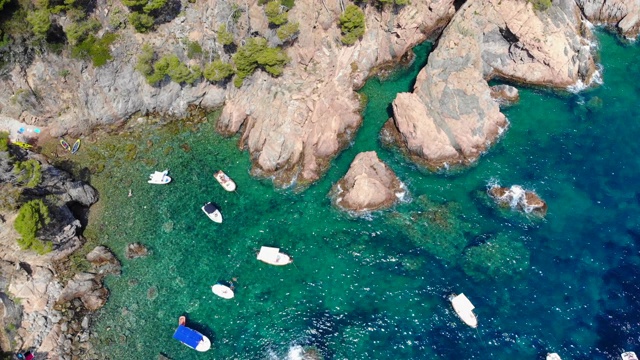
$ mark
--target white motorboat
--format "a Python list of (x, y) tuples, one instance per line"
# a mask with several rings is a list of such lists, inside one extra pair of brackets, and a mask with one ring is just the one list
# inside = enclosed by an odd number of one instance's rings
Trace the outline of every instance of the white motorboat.
[(222, 223), (222, 216), (220, 211), (218, 207), (212, 203), (208, 202), (201, 208), (204, 213), (213, 221), (217, 223)]
[(214, 176), (214, 177), (227, 192), (235, 191), (236, 187), (236, 185), (234, 181), (221, 170), (212, 175)]
[(269, 264), (274, 265), (286, 265), (294, 261), (289, 255), (280, 252), (278, 248), (262, 246), (257, 256), (257, 259)]
[(161, 172), (157, 171), (150, 175), (149, 178), (148, 183), (153, 184), (165, 184), (170, 183), (172, 179), (168, 176), (167, 177), (168, 171), (169, 170), (166, 170)]
[(455, 311), (460, 318), (466, 324), (472, 328), (476, 328), (478, 324), (477, 317), (473, 312), (474, 306), (465, 295), (462, 293), (458, 295), (451, 295), (449, 298)]
[(629, 351), (621, 354), (621, 356), (622, 360), (638, 360), (638, 358), (634, 351)]
[(234, 297), (234, 293), (232, 288), (223, 284), (219, 283), (218, 283), (212, 286), (212, 292), (218, 296), (219, 296), (225, 299), (230, 299)]
[(179, 341), (185, 345), (200, 352), (204, 352), (209, 350), (211, 346), (211, 342), (208, 338), (197, 331), (186, 327), (186, 319), (183, 315), (179, 319), (179, 326), (174, 333), (173, 338)]
[(546, 360), (562, 360), (560, 356), (556, 353), (548, 353), (546, 356)]

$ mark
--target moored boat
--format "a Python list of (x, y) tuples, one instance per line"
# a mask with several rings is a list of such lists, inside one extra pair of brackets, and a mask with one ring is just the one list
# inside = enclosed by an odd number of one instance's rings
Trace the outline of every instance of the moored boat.
[(234, 181), (221, 170), (220, 170), (213, 175), (214, 177), (226, 191), (235, 191), (236, 187), (236, 185)]
[(455, 311), (460, 318), (466, 324), (472, 328), (476, 328), (478, 324), (477, 318), (473, 311), (475, 307), (463, 293), (457, 295), (451, 295), (449, 298)]
[(60, 142), (61, 145), (65, 150), (70, 151), (71, 149), (70, 145), (69, 144), (64, 138), (60, 138), (59, 142)]
[(216, 295), (226, 299), (230, 299), (234, 297), (233, 287), (232, 286), (234, 285), (228, 286), (221, 283), (216, 283), (216, 284), (212, 286), (212, 292)]
[(634, 351), (629, 351), (621, 354), (621, 356), (622, 360), (638, 360), (638, 358)]
[(222, 223), (223, 220), (222, 215), (219, 209), (216, 205), (211, 202), (207, 202), (207, 203), (203, 205), (201, 209), (211, 220), (217, 223)]
[(556, 353), (548, 353), (546, 356), (546, 360), (562, 360), (560, 356)]
[(149, 178), (148, 183), (153, 184), (165, 184), (170, 183), (172, 179), (168, 176), (167, 177), (168, 171), (169, 170), (166, 170), (161, 172), (157, 171), (150, 175)]
[(81, 139), (77, 139), (73, 146), (72, 145), (71, 153), (74, 154), (79, 150), (80, 146)]
[(204, 352), (209, 350), (211, 346), (211, 342), (208, 338), (197, 331), (190, 328), (186, 327), (186, 319), (183, 315), (179, 319), (179, 325), (174, 333), (173, 338), (178, 340), (185, 345), (200, 352)]
[(262, 246), (257, 256), (257, 259), (269, 264), (274, 265), (286, 265), (293, 262), (293, 259), (288, 255), (280, 252), (278, 248), (272, 247)]

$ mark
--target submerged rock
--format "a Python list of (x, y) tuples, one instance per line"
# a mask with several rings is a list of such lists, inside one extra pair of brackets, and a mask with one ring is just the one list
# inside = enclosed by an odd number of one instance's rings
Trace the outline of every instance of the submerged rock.
[(502, 206), (508, 206), (528, 214), (532, 214), (544, 217), (547, 212), (547, 205), (535, 192), (524, 190), (520, 185), (514, 185), (509, 188), (506, 188), (496, 185), (489, 188), (488, 194), (497, 201), (496, 202)]
[(121, 265), (118, 260), (110, 250), (103, 246), (98, 246), (86, 255), (86, 259), (93, 265), (95, 271), (99, 274), (109, 274), (120, 275), (121, 271)]
[(404, 186), (390, 168), (380, 160), (375, 151), (371, 151), (358, 154), (353, 161), (347, 173), (332, 189), (334, 203), (339, 207), (348, 210), (360, 212), (383, 209), (391, 206), (406, 194)]
[(132, 259), (137, 258), (144, 257), (148, 256), (149, 252), (147, 248), (143, 245), (139, 243), (132, 243), (127, 246), (126, 250), (125, 255), (127, 259)]

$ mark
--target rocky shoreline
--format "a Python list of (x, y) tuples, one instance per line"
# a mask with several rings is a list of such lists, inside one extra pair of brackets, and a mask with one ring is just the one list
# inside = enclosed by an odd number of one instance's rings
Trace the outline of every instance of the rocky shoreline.
[[(342, 14), (340, 0), (299, 0), (288, 16), (300, 23), (300, 38), (287, 50), (291, 61), (282, 77), (274, 78), (258, 70), (241, 88), (200, 82), (191, 87), (172, 83), (151, 87), (135, 69), (135, 60), (131, 55), (144, 43), (152, 43), (160, 49), (182, 51), (182, 39), (201, 40), (214, 36), (216, 25), (225, 21), (233, 11), (227, 2), (185, 3), (184, 15), (149, 34), (139, 35), (126, 28), (112, 48), (114, 60), (97, 69), (82, 61), (50, 53), (38, 56), (27, 68), (18, 63), (0, 79), (0, 129), (15, 132), (18, 127), (36, 127), (51, 138), (66, 134), (89, 135), (96, 127), (121, 124), (136, 114), (158, 113), (178, 117), (186, 115), (191, 105), (209, 109), (225, 105), (216, 129), (226, 135), (240, 134), (240, 148), (248, 151), (253, 162), (252, 175), (273, 178), (276, 186), (305, 185), (321, 177), (334, 157), (351, 142), (361, 123), (359, 99), (356, 92), (377, 67), (398, 61), (415, 45), (431, 37), (438, 42), (412, 93), (399, 94), (393, 104), (393, 117), (385, 124), (381, 138), (400, 147), (413, 161), (432, 169), (473, 163), (509, 128), (496, 98), (516, 100), (513, 90), (495, 92), (487, 83), (493, 79), (564, 89), (578, 83), (590, 83), (595, 67), (589, 22), (613, 27), (625, 37), (634, 38), (640, 31), (640, 6), (622, 1), (588, 0), (558, 0), (547, 11), (535, 11), (529, 2), (512, 0), (458, 3), (451, 0), (412, 4), (398, 8), (380, 10), (372, 6), (364, 6), (367, 34), (353, 46), (345, 46), (334, 40), (341, 35), (335, 20)], [(79, 271), (68, 258), (83, 245), (82, 222), (72, 208), (87, 208), (98, 200), (94, 188), (49, 165), (44, 157), (12, 146), (25, 159), (34, 159), (43, 166), (42, 184), (25, 192), (32, 198), (46, 198), (56, 204), (56, 217), (43, 238), (55, 244), (53, 252), (43, 255), (21, 250), (15, 241), (19, 236), (11, 227), (17, 215), (15, 211), (4, 211), (0, 228), (0, 301), (3, 311), (0, 348), (4, 351), (33, 348), (38, 358), (92, 358), (90, 313), (101, 307), (109, 296), (101, 281), (106, 274), (119, 274), (119, 261), (104, 247), (95, 248), (86, 256), (89, 266)], [(365, 182), (393, 189), (387, 194), (399, 194), (399, 180), (384, 171), (385, 167), (376, 157), (357, 170), (359, 159), (344, 179), (345, 189), (357, 189), (345, 208), (356, 211), (388, 207), (395, 199), (390, 195), (372, 202), (366, 195), (372, 187), (356, 185), (364, 171), (367, 179), (383, 174), (383, 178)], [(247, 2), (247, 15), (241, 18), (235, 36), (246, 40), (254, 31), (276, 41), (257, 0)], [(15, 182), (8, 157), (0, 160), (0, 183)], [(96, 13), (106, 13), (121, 4), (98, 3)], [(64, 70), (69, 73), (61, 81), (58, 74)], [(46, 93), (32, 91), (47, 88)], [(371, 174), (361, 169), (375, 169)]]

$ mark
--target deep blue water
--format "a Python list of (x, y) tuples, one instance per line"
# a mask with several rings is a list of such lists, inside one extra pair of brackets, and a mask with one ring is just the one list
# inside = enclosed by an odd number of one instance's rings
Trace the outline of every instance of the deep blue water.
[[(107, 279), (113, 295), (96, 320), (97, 345), (108, 359), (152, 359), (160, 352), (174, 359), (299, 359), (298, 347), (314, 347), (326, 359), (543, 359), (546, 352), (557, 352), (565, 359), (617, 359), (623, 350), (640, 350), (638, 273), (640, 230), (640, 163), (638, 157), (640, 85), (634, 82), (640, 74), (640, 47), (619, 43), (612, 35), (598, 35), (603, 84), (576, 94), (520, 88), (520, 103), (504, 110), (511, 124), (501, 140), (471, 168), (453, 173), (430, 173), (406, 161), (397, 151), (381, 147), (378, 134), (389, 114), (389, 105), (397, 92), (409, 90), (431, 47), (427, 43), (416, 48), (416, 62), (385, 80), (371, 79), (362, 91), (370, 97), (362, 125), (351, 147), (339, 155), (324, 178), (302, 193), (274, 189), (269, 181), (250, 178), (248, 154), (237, 151), (236, 139), (224, 139), (215, 134), (210, 122), (169, 134), (160, 130), (144, 137), (127, 139), (141, 148), (133, 164), (111, 156), (104, 172), (94, 177), (103, 201), (101, 216), (89, 226), (123, 261), (123, 276)], [(341, 179), (357, 152), (375, 150), (406, 184), (410, 195), (395, 208), (355, 218), (332, 208), (327, 195), (333, 183)], [(504, 186), (519, 185), (536, 192), (550, 206), (545, 220), (497, 207), (486, 195), (487, 185), (496, 182)], [(200, 355), (171, 339), (179, 315), (187, 315), (190, 325), (212, 338), (213, 350)], [(459, 321), (446, 299), (451, 292), (464, 292), (476, 307), (479, 329), (470, 329)], [(278, 246), (295, 258), (294, 264), (278, 269), (256, 261), (255, 251), (262, 245)], [(212, 283), (237, 277), (236, 297), (232, 300), (217, 299), (209, 290)], [(208, 222), (198, 207), (212, 199), (220, 205), (226, 220), (221, 226)], [(134, 240), (148, 245), (153, 253), (148, 259), (124, 260), (124, 246)], [(225, 193), (210, 177), (217, 168), (222, 168), (238, 182), (238, 193)], [(165, 187), (146, 184), (146, 173), (169, 167), (174, 181)], [(473, 250), (490, 248), (495, 250), (480, 256)], [(126, 198), (127, 189), (133, 188), (134, 197)], [(154, 146), (144, 145), (149, 136)]]

